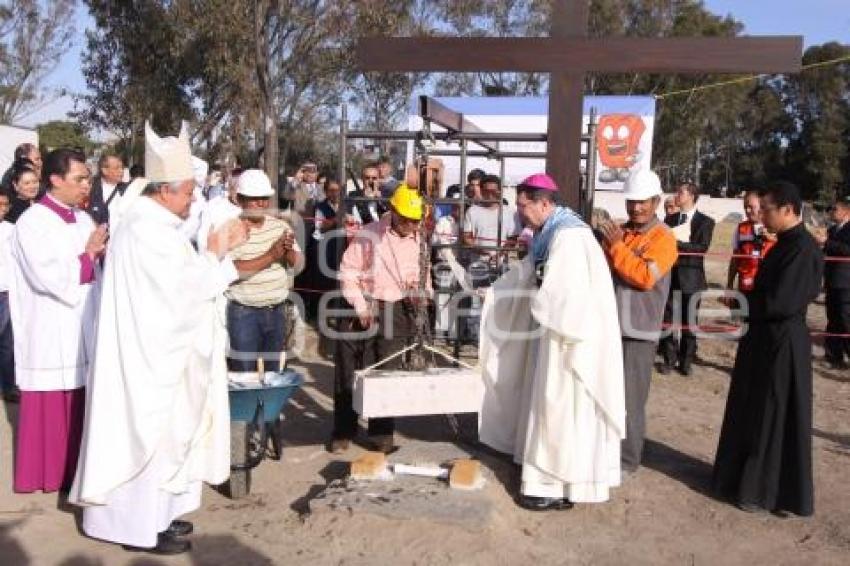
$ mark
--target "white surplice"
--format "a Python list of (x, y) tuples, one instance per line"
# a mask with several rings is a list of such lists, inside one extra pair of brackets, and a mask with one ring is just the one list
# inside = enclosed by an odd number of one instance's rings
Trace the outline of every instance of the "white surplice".
[(519, 262), (489, 289), (483, 307), (480, 340), (480, 357), (486, 393), (480, 417), (480, 440), (495, 449), (513, 455), (516, 462), (522, 465), (522, 494), (540, 497), (565, 497), (574, 502), (602, 502), (608, 500), (610, 488), (620, 484), (620, 441), (625, 435), (625, 411), (622, 355), (615, 297), (610, 272), (602, 250), (588, 228), (563, 228), (553, 236), (542, 284), (538, 290), (531, 255)]
[(22, 390), (33, 391), (71, 390), (83, 387), (89, 369), (98, 297), (97, 282), (81, 283), (81, 256), (85, 251), (86, 244), (95, 227), (88, 213), (77, 209), (73, 211), (75, 222), (67, 223), (45, 205), (36, 202), (19, 218), (8, 245), (8, 278), (11, 319), (16, 338), (15, 347), (16, 382)]
[[(83, 530), (95, 537), (135, 546), (155, 546), (157, 530), (180, 514), (193, 510), (200, 504), (200, 482), (221, 483), (229, 476), (229, 412), (225, 357), (226, 330), (215, 306), (225, 288), (238, 276), (230, 259), (219, 261), (213, 254), (198, 254), (180, 229), (182, 220), (149, 198), (142, 195), (134, 202), (111, 239), (105, 263), (101, 309), (99, 314), (93, 371), (87, 394), (86, 419), (78, 468), (69, 500), (84, 507)], [(142, 506), (140, 498), (152, 500)]]

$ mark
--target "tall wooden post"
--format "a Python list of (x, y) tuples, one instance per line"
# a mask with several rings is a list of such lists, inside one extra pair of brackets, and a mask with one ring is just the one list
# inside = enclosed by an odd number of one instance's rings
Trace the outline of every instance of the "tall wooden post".
[[(563, 202), (575, 210), (579, 210), (580, 200), (580, 160), (573, 157), (565, 159), (564, 156), (579, 156), (581, 151), (581, 126), (583, 118), (583, 99), (584, 73), (580, 70), (555, 71), (550, 76), (548, 116), (548, 125), (546, 169), (558, 185)], [(587, 33), (587, 25), (589, 13), (589, 4), (585, 1), (553, 0), (552, 7), (550, 37), (557, 38), (584, 37)]]

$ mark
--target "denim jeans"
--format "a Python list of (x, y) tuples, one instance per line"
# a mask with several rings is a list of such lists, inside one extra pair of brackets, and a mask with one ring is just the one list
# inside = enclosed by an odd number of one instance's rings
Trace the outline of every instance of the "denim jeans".
[(12, 391), (15, 386), (14, 351), (13, 331), (10, 316), (8, 292), (0, 292), (0, 390), (5, 392)]
[(284, 325), (285, 310), (283, 304), (267, 307), (254, 307), (246, 306), (231, 300), (227, 307), (227, 324), (230, 341), (230, 350), (228, 354), (228, 368), (232, 371), (257, 371), (257, 358), (263, 358), (265, 371), (280, 371), (280, 354), (284, 350), (285, 338)]

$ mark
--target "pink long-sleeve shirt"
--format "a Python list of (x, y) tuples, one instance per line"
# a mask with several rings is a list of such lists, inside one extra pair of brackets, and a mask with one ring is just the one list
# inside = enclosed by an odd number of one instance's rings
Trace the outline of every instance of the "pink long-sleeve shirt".
[[(400, 236), (391, 227), (391, 215), (387, 214), (379, 221), (368, 224), (356, 232), (353, 240), (344, 253), (341, 263), (339, 273), (341, 287), (344, 297), (354, 308), (358, 315), (370, 312), (370, 308), (368, 298), (388, 302), (397, 302), (405, 296), (408, 289), (419, 289), (419, 237), (415, 234), (405, 237)], [(430, 294), (431, 288), (430, 273), (425, 286)]]

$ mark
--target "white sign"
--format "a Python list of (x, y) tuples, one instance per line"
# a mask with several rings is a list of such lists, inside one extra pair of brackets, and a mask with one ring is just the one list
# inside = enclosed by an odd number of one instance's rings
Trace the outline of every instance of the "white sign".
[(0, 125), (0, 175), (11, 166), (14, 160), (14, 152), (17, 146), (23, 143), (31, 143), (38, 146), (38, 133), (34, 130), (20, 127), (5, 125)]

